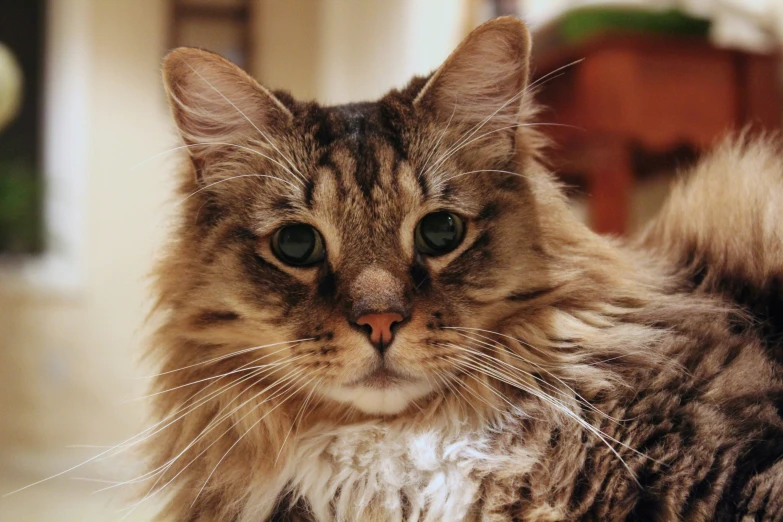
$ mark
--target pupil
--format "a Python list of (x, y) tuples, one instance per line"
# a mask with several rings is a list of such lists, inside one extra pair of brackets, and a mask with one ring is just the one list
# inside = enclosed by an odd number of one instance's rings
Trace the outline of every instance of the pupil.
[(433, 213), (425, 217), (422, 226), (422, 236), (429, 246), (436, 250), (440, 250), (450, 247), (456, 239), (457, 232), (453, 216), (447, 213)]
[(293, 225), (284, 228), (280, 233), (279, 242), (280, 251), (286, 256), (292, 260), (297, 261), (304, 261), (311, 255), (315, 245), (315, 235), (311, 227), (304, 225)]

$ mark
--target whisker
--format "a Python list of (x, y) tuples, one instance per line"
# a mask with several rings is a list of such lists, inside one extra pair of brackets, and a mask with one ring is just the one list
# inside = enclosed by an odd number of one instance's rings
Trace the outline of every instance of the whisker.
[(291, 359), (262, 365), (252, 366), (245, 368), (233, 370), (229, 372), (197, 380), (171, 388), (122, 402), (125, 403), (134, 402), (146, 399), (159, 395), (197, 384), (221, 378), (230, 375), (262, 368), (273, 368), (302, 358), (308, 356), (308, 354), (302, 354)]
[(424, 414), (424, 410), (419, 406), (418, 402), (414, 400), (410, 403), (422, 414)]
[(481, 357), (482, 361), (494, 364), (495, 365), (503, 365), (506, 372), (511, 372), (515, 374), (522, 374), (522, 376), (531, 378), (537, 380), (551, 388), (560, 394), (560, 390), (540, 379), (528, 372), (519, 368), (513, 366), (503, 361), (484, 353), (451, 343), (448, 343), (446, 346), (465, 352), (474, 357)]
[(324, 380), (322, 376), (315, 385), (307, 396), (293, 420), (285, 437), (278, 452), (277, 456), (275, 460), (275, 466), (277, 463), (288, 439), (301, 414), (305, 408), (310, 399), (318, 385)]
[(448, 359), (453, 362), (460, 361), (463, 366), (483, 373), (498, 380), (536, 396), (540, 394), (545, 394), (545, 392), (538, 390), (527, 385), (520, 381), (513, 378), (514, 376), (510, 374), (505, 370), (495, 367), (483, 362), (462, 357), (457, 357), (453, 356)]
[[(218, 389), (188, 408), (182, 413), (168, 423), (152, 432), (142, 437), (144, 431), (134, 437), (141, 437), (137, 440), (119, 447), (119, 445), (112, 448), (118, 450), (112, 456), (116, 456), (136, 445), (137, 445), (154, 436), (206, 403), (224, 393), (229, 389), (239, 385), (244, 382), (254, 378), (259, 377), (248, 389), (262, 381), (265, 376), (265, 370), (257, 370), (251, 374), (235, 380)], [(149, 475), (153, 475), (167, 464), (165, 464), (153, 470), (149, 471), (139, 477), (121, 483), (118, 485), (140, 481)], [(162, 421), (151, 427), (154, 428), (172, 417), (177, 415), (183, 409), (179, 409)], [(218, 411), (216, 415), (220, 415), (229, 406), (227, 405)], [(103, 488), (105, 489), (95, 491), (96, 493), (112, 488)], [(209, 428), (212, 424), (210, 423), (205, 429)], [(239, 393), (240, 397), (244, 391)]]
[[(58, 477), (72, 470), (87, 464), (93, 461), (111, 456), (116, 456), (136, 445), (141, 443), (155, 435), (204, 404), (231, 388), (240, 384), (245, 381), (264, 373), (264, 369), (254, 372), (249, 375), (241, 377), (227, 384), (204, 397), (185, 409), (184, 413), (179, 414), (184, 408), (180, 408), (160, 421), (118, 444), (110, 447), (106, 450), (91, 458), (61, 473), (54, 475), (36, 483), (28, 485), (24, 489), (45, 481)], [(157, 428), (173, 417), (177, 417), (160, 428)], [(22, 490), (7, 493), (9, 495)], [(212, 386), (213, 382), (204, 389)], [(155, 430), (146, 435), (145, 433)]]
[(481, 169), (462, 173), (454, 175), (442, 180), (437, 181), (433, 189), (440, 188), (444, 184), (454, 179), (471, 174), (480, 173), (502, 173), (512, 175), (523, 178), (529, 178), (525, 175), (511, 171), (492, 169)]
[(116, 484), (117, 482), (115, 481), (85, 477), (70, 477), (69, 480), (83, 482), (101, 483), (106, 484)]
[[(269, 372), (264, 369), (260, 369), (226, 384), (206, 396), (199, 399), (193, 404), (186, 407), (187, 403), (191, 400), (196, 398), (199, 394), (204, 392), (218, 381), (214, 381), (185, 401), (183, 405), (165, 418), (123, 442), (98, 455), (93, 458), (99, 458), (113, 450), (120, 448), (113, 456), (115, 456), (138, 444), (160, 432), (172, 424), (219, 395), (245, 381), (260, 375), (264, 375)], [(279, 350), (245, 364), (240, 369), (259, 361), (282, 350)], [(175, 416), (173, 420), (159, 429), (154, 429)], [(156, 430), (145, 436), (142, 435), (152, 430)], [(138, 441), (134, 439), (141, 437)]]
[[(610, 416), (596, 407), (563, 380), (546, 369), (541, 365), (529, 360), (514, 352), (507, 347), (488, 337), (478, 334), (473, 334), (492, 341), (493, 345), (475, 339), (467, 335), (456, 332), (461, 336), (472, 340), (495, 350), (499, 350), (498, 346), (502, 346), (507, 349), (501, 352), (537, 368), (559, 382), (578, 398), (583, 404), (596, 413), (613, 422), (618, 423), (621, 421)], [(525, 372), (531, 377), (548, 386), (557, 389), (554, 386), (529, 372)], [(525, 371), (518, 368), (517, 371)], [(521, 344), (526, 345), (526, 343)]]
[[(298, 374), (304, 371), (302, 368), (290, 372), (280, 379), (265, 388), (240, 404), (227, 413), (223, 414), (230, 407), (232, 402), (254, 386), (261, 382), (267, 373), (263, 370), (259, 370), (257, 374), (244, 377), (237, 384), (263, 374), (242, 392), (241, 392), (231, 401), (220, 409), (209, 423), (192, 442), (188, 444), (179, 454), (157, 468), (153, 470), (149, 471), (138, 477), (124, 482), (118, 485), (135, 482), (147, 476), (153, 476), (162, 470), (164, 472), (181, 456), (219, 424), (228, 418), (245, 405), (272, 388), (289, 379), (292, 374)], [(110, 488), (95, 491), (100, 492)], [(185, 417), (183, 415), (178, 418)]]
[(455, 99), (454, 107), (451, 115), (445, 127), (441, 133), (438, 139), (428, 154), (423, 166), (422, 170), (418, 173), (418, 178), (421, 178), (422, 174), (427, 170), (429, 165), (429, 161), (431, 160), (438, 148), (449, 127), (456, 112), (457, 104), (457, 100)]
[(603, 440), (627, 468), (631, 471), (625, 463), (621, 456), (608, 443), (604, 438), (605, 437), (643, 456), (644, 455), (632, 448), (606, 434), (588, 423), (559, 400), (554, 398), (542, 391), (528, 387), (511, 378), (501, 370), (497, 368), (493, 368), (483, 364), (475, 365), (462, 359), (462, 363), (468, 367), (486, 374), (500, 381), (523, 390), (553, 406), (599, 437)]
[[(294, 432), (294, 436), (298, 436), (300, 426), (305, 422), (307, 416), (314, 408), (316, 404), (322, 402), (322, 398), (315, 396), (314, 395), (315, 399), (311, 405), (311, 409), (309, 412), (305, 407), (305, 411), (296, 427)], [(318, 389), (321, 384), (326, 377), (322, 377), (313, 387), (314, 389)]]
[(532, 416), (517, 406), (512, 403), (495, 389), (488, 384), (471, 373), (466, 373), (467, 376), (483, 386), (490, 392), (497, 396), (497, 397), (503, 401), (519, 415), (519, 416), (532, 418)]
[[(579, 130), (585, 130), (581, 128), (571, 125), (565, 124), (541, 122), (539, 123), (534, 122), (532, 123), (518, 123), (502, 127), (485, 133), (462, 144), (451, 152), (444, 160), (452, 156), (470, 144), (485, 138), (493, 134), (506, 130), (525, 127), (533, 127), (546, 126), (571, 128)], [(440, 187), (443, 183), (466, 174), (464, 173), (444, 180), (440, 180), (436, 183), (435, 188)], [(469, 173), (480, 172), (504, 172), (502, 171), (474, 171)], [(522, 177), (527, 177), (517, 173), (510, 173)]]
[(298, 190), (298, 188), (290, 182), (276, 176), (263, 174), (245, 174), (243, 175), (237, 175), (208, 184), (195, 191), (177, 203), (177, 205), (182, 204), (195, 195), (216, 185), (229, 181), (241, 178), (255, 177), (262, 178), (268, 178), (277, 180), (287, 184)]
[(193, 506), (211, 478), (217, 469), (232, 449), (254, 428), (270, 414), (285, 403), (292, 397), (301, 391), (308, 384), (317, 378), (314, 376), (295, 391), (290, 394), (278, 404), (266, 413), (245, 431), (228, 449), (215, 466), (207, 478), (191, 504), (191, 508)]
[[(433, 375), (441, 382), (442, 386), (445, 386), (447, 390), (455, 395), (454, 389), (450, 383), (450, 381), (453, 376), (449, 374), (443, 373), (437, 373)], [(461, 401), (457, 401), (463, 413), (463, 418), (467, 418), (467, 412), (462, 402)], [(444, 397), (445, 400), (445, 394)]]
[(592, 425), (578, 415), (559, 400), (554, 398), (542, 391), (532, 389), (523, 385), (524, 387), (517, 386), (520, 384), (507, 376), (502, 369), (494, 368), (481, 364), (478, 366), (473, 365), (463, 359), (462, 363), (471, 367), (476, 371), (480, 371), (505, 383), (515, 387), (519, 387), (534, 396), (553, 406), (599, 438), (620, 461), (627, 470), (633, 479), (638, 481), (634, 473), (619, 453), (609, 442), (609, 440), (631, 451), (636, 454), (659, 464), (664, 465), (666, 464), (650, 457), (630, 446), (618, 440)]
[[(201, 362), (192, 364), (175, 369), (152, 375), (137, 377), (137, 379), (149, 379), (176, 372), (202, 365), (223, 360), (232, 357), (253, 351), (282, 345), (298, 343), (314, 340), (316, 338), (304, 338), (296, 340), (279, 342), (247, 348)], [(262, 359), (278, 353), (292, 347), (288, 346), (285, 347), (265, 355)]]
[(565, 69), (579, 63), (585, 59), (582, 58), (558, 68), (543, 76), (524, 88), (517, 94), (509, 99), (491, 114), (468, 131), (468, 135), (459, 141), (452, 147), (445, 152), (432, 166), (428, 167), (424, 173), (429, 173), (432, 168), (440, 165), (457, 150), (458, 150), (480, 130), (490, 120), (499, 112), (508, 105), (528, 94), (536, 87), (542, 85), (548, 78), (553, 80), (552, 76)]
[[(481, 396), (478, 392), (474, 390), (460, 379), (455, 377), (454, 382), (455, 382), (462, 387), (469, 393), (487, 406), (492, 410), (498, 414), (503, 414), (502, 410), (496, 405), (491, 404), (486, 398)], [(474, 404), (473, 407), (480, 419), (483, 424), (489, 424), (488, 420), (479, 410)]]
[[(472, 406), (475, 411), (475, 406), (466, 398), (454, 384), (459, 381), (457, 376), (445, 374), (446, 379), (445, 381), (449, 387), (452, 393), (459, 395), (463, 399), (464, 403), (460, 401), (460, 405), (465, 404), (468, 406)], [(467, 417), (467, 411), (462, 408), (466, 419)]]
[(528, 348), (544, 356), (549, 356), (545, 351), (516, 338), (497, 332), (475, 328), (449, 327), (443, 327), (447, 329), (464, 330), (469, 331), (474, 335), (487, 340), (493, 344), (491, 344), (481, 341), (459, 332), (457, 334), (495, 349), (499, 346), (506, 348), (503, 352), (530, 365), (540, 369), (545, 373), (555, 379), (573, 392), (576, 393), (570, 386), (555, 375), (545, 369), (544, 365), (532, 361), (523, 357), (506, 346), (501, 344), (497, 341), (488, 336), (473, 332), (479, 331), (493, 334), (515, 341)]
[[(120, 453), (141, 442), (150, 436), (154, 435), (154, 433), (148, 436), (134, 442), (133, 441), (151, 429), (153, 429), (166, 421), (166, 418), (152, 426), (116, 445), (109, 448), (82, 462), (50, 476), (27, 485), (23, 487), (4, 494), (0, 498), (4, 498), (53, 479), (57, 478), (97, 460), (112, 453), (116, 449), (121, 448)], [(177, 420), (177, 419), (171, 423), (167, 424), (163, 429)]]
[[(467, 333), (462, 332), (460, 327), (442, 327), (445, 329), (453, 329), (457, 330), (457, 335), (466, 339), (475, 344), (497, 350), (499, 346), (506, 349), (501, 352), (537, 368), (542, 367), (548, 367), (554, 369), (556, 366), (542, 363), (537, 363), (524, 357), (510, 349), (508, 346), (501, 344), (493, 338), (471, 331)], [(546, 353), (542, 350), (534, 349), (542, 356)]]
[[(451, 356), (446, 358), (461, 370), (473, 370), (501, 382), (505, 382), (505, 380), (492, 375), (491, 368), (487, 367), (483, 368), (477, 368), (471, 364), (464, 358)], [(513, 404), (504, 397), (496, 390), (470, 372), (465, 372), (465, 375), (475, 380), (506, 403), (510, 407), (517, 412), (520, 416), (534, 418), (526, 413), (517, 406)], [(510, 386), (528, 391), (522, 383), (517, 383)]]
[[(215, 141), (211, 142), (195, 143), (177, 146), (158, 153), (128, 168), (128, 170), (134, 170), (147, 163), (161, 156), (184, 149), (188, 149), (200, 147), (219, 146), (233, 147), (262, 157), (276, 164), (293, 176), (293, 173), (284, 165), (277, 160), (269, 156), (258, 150), (245, 146), (228, 142)], [(295, 181), (299, 182), (301, 186), (305, 185), (294, 175)]]
[(432, 389), (436, 391), (441, 397), (443, 401), (444, 405), (447, 401), (446, 397), (443, 391), (441, 386), (439, 386), (431, 380), (429, 375), (425, 372), (424, 376), (428, 382), (428, 383)]
[[(274, 399), (291, 387), (286, 388), (263, 400), (235, 422), (225, 431), (219, 435), (216, 439), (197, 455), (165, 484), (156, 490), (154, 489), (163, 475), (178, 458), (206, 434), (203, 432), (178, 455), (174, 458), (169, 466), (163, 471), (156, 482), (142, 499), (133, 506), (126, 508), (131, 510), (123, 516), (123, 519), (130, 515), (140, 504), (161, 492), (193, 463), (219, 440), (229, 432), (245, 418), (251, 414), (264, 403)], [(213, 425), (213, 428), (244, 405), (253, 400), (271, 388), (275, 387), (285, 380), (291, 380), (286, 377), (277, 381), (272, 385), (266, 388), (238, 406), (228, 414), (224, 415), (222, 419)], [(305, 372), (305, 367), (290, 373), (300, 373)], [(264, 418), (283, 403), (268, 412), (260, 420)]]
[(533, 82), (526, 87), (526, 90), (529, 91), (535, 87), (539, 86), (546, 82), (548, 78), (550, 78), (554, 75), (568, 68), (583, 62), (586, 58), (581, 58), (557, 68), (544, 75)]
[(526, 90), (522, 90), (505, 102), (483, 120), (469, 130), (469, 134), (460, 140), (453, 146), (446, 151), (436, 162), (425, 171), (425, 174), (430, 172), (434, 167), (438, 166), (446, 160), (451, 154), (455, 147), (459, 147), (466, 141), (470, 139), (488, 122), (499, 112), (508, 105), (519, 99), (526, 94)]

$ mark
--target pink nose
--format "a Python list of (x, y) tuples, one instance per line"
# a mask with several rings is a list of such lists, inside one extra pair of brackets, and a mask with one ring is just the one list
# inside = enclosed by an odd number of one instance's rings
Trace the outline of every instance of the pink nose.
[(373, 313), (364, 315), (358, 318), (356, 323), (361, 326), (367, 325), (371, 328), (370, 340), (378, 349), (382, 351), (389, 346), (393, 338), (392, 325), (403, 321), (404, 317), (398, 313)]

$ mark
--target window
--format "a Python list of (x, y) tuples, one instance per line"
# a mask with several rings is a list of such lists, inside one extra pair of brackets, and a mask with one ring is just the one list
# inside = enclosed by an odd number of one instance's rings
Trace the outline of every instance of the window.
[(41, 143), (43, 49), (44, 45), (44, 0), (24, 0), (4, 4), (0, 18), (0, 254), (11, 255), (40, 253), (43, 248), (42, 203), (43, 185)]
[[(76, 295), (83, 286), (85, 272), (88, 151), (88, 123), (90, 114), (91, 42), (91, 0), (18, 0), (4, 3), (0, 20), (0, 40), (13, 54), (13, 66), (8, 66), (10, 51), (5, 54), (5, 68), (0, 73), (0, 111), (15, 116), (0, 119), (7, 122), (0, 131), (0, 146), (9, 156), (0, 156), (0, 212), (13, 218), (0, 218), (0, 283), (0, 289), (7, 292), (41, 292), (67, 296)], [(12, 112), (5, 104), (11, 97), (6, 83), (11, 76), (3, 72), (17, 66), (24, 81), (22, 105)], [(19, 158), (28, 165), (24, 178), (7, 168), (7, 157)], [(14, 202), (13, 213), (6, 206), (6, 199)], [(29, 57), (38, 64), (24, 66)], [(18, 147), (10, 144), (13, 139), (22, 142)], [(26, 190), (17, 187), (27, 181)], [(26, 135), (16, 129), (27, 128)]]

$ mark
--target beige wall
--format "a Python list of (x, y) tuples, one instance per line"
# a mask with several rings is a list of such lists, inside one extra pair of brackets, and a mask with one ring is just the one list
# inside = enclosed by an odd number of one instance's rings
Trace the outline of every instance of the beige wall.
[(356, 0), (286, 0), (259, 0), (256, 4), (256, 34), (259, 41), (252, 70), (264, 84), (272, 88), (283, 88), (304, 99), (316, 98), (323, 103), (344, 103), (377, 98), (391, 88), (403, 86), (413, 75), (428, 73), (437, 67), (461, 40), (467, 23), (466, 16), (470, 0), (390, 0), (378, 1)]
[(382, 2), (354, 0), (337, 0), (324, 3), (323, 22), (320, 43), (321, 50), (319, 92), (321, 99), (330, 103), (342, 103), (377, 98), (392, 87), (403, 87), (413, 75), (425, 74), (437, 68), (464, 36), (466, 0), (401, 0)]
[(273, 89), (285, 89), (301, 99), (313, 99), (318, 96), (320, 20), (321, 20), (320, 0), (291, 0), (283, 2), (275, 0), (259, 0), (254, 3), (254, 35), (257, 43), (250, 70), (262, 83)]

